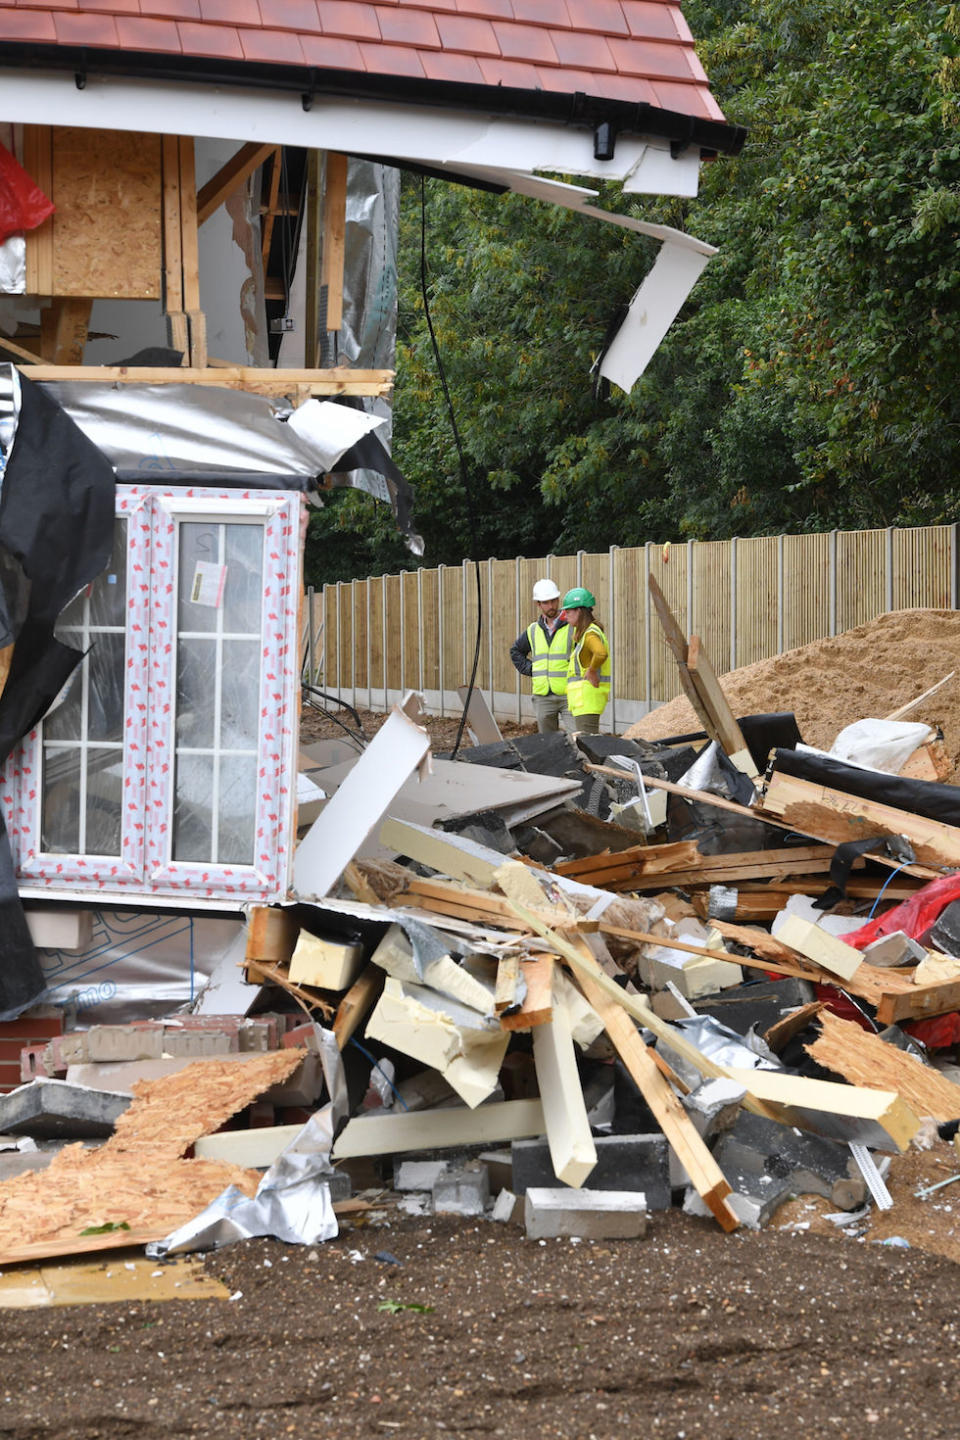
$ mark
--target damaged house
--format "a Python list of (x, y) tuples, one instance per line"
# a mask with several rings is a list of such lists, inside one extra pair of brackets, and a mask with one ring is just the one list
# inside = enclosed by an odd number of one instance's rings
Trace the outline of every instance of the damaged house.
[(226, 947), (246, 903), (280, 901), (292, 895), (304, 504), (329, 484), (358, 484), (389, 501), (413, 549), (417, 545), (409, 493), (388, 452), (399, 168), (519, 193), (657, 238), (660, 254), (603, 357), (602, 374), (629, 389), (713, 252), (691, 236), (596, 209), (591, 181), (617, 181), (626, 195), (695, 195), (701, 161), (743, 144), (712, 98), (678, 4), (433, 4), (254, 3), (231, 7), (141, 1), (91, 10), (49, 3), (0, 13), (0, 379), (2, 643), (6, 666), (0, 713), (3, 837), (0, 841), (0, 1016), (12, 1017), (46, 993), (91, 1005), (120, 998), (179, 1000), (196, 952)]

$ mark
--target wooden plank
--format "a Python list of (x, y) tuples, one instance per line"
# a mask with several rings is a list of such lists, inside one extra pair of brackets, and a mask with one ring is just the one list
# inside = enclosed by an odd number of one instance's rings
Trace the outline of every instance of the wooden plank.
[[(740, 816), (762, 821), (772, 827), (793, 832), (799, 827), (785, 823), (775, 815), (760, 813), (752, 807), (746, 807), (724, 797), (693, 789), (653, 777), (645, 774), (644, 781), (646, 786), (680, 796), (687, 801), (704, 803)], [(619, 779), (635, 780), (635, 776), (629, 772), (613, 767), (584, 762), (584, 767), (587, 771)]]
[(526, 991), (519, 1010), (512, 1012), (505, 1012), (500, 1015), (500, 1025), (502, 1029), (513, 1031), (529, 1030), (546, 1025), (554, 1016), (552, 993), (554, 957), (551, 953), (523, 959), (520, 963), (520, 973), (526, 985)]
[(58, 367), (43, 363), (18, 366), (32, 380), (66, 382), (124, 384), (188, 384), (215, 385), (269, 396), (328, 395), (387, 396), (393, 388), (394, 372), (335, 367), (323, 370), (259, 368), (236, 365), (204, 368), (192, 367), (70, 366)]
[(545, 1134), (545, 1121), (541, 1101), (537, 1099), (489, 1103), (474, 1109), (456, 1107), (353, 1118), (335, 1140), (333, 1155), (335, 1160), (365, 1156), (394, 1154), (426, 1149), (445, 1149), (538, 1136)]
[(20, 346), (6, 336), (0, 335), (0, 350), (15, 356), (31, 365), (44, 366), (45, 362), (41, 356)]
[(687, 663), (688, 672), (710, 723), (708, 730), (729, 757), (746, 756), (746, 761), (740, 766), (748, 765), (750, 775), (756, 773), (745, 739), (720, 685), (715, 671), (699, 636), (694, 634), (689, 641)]
[(808, 1026), (825, 1009), (822, 1002), (814, 1001), (797, 1008), (774, 1023), (764, 1032), (763, 1037), (772, 1052), (779, 1055), (790, 1040)]
[(652, 846), (640, 844), (621, 851), (597, 854), (555, 864), (551, 867), (555, 873), (584, 879), (588, 883), (596, 883), (593, 878), (611, 871), (632, 869), (639, 874), (658, 874), (676, 869), (686, 869), (701, 862), (703, 858), (695, 841), (682, 841)]
[(679, 680), (688, 700), (709, 734), (711, 730), (710, 719), (702, 704), (700, 696), (687, 667), (688, 644), (686, 636), (676, 620), (662, 591), (652, 573), (648, 577), (649, 593), (668, 644), (676, 660)]
[(320, 282), (325, 293), (326, 331), (338, 331), (342, 328), (344, 263), (346, 222), (347, 156), (334, 152), (327, 152), (323, 204), (323, 231)]
[(321, 349), (319, 315), (320, 256), (322, 228), (321, 219), (321, 154), (312, 148), (307, 153), (306, 182), (304, 205), (304, 221), (306, 229), (305, 264), (304, 347), (304, 364), (317, 365)]
[(739, 1221), (726, 1200), (732, 1188), (666, 1079), (658, 1069), (653, 1056), (626, 1012), (605, 994), (597, 980), (585, 969), (577, 972), (577, 981), (586, 998), (603, 1021), (610, 1040), (653, 1113), (696, 1190), (725, 1231), (730, 1232), (737, 1228)]
[(297, 941), (300, 927), (291, 910), (285, 908), (253, 905), (248, 912), (245, 959), (271, 965), (288, 965)]
[(275, 145), (248, 142), (241, 147), (212, 178), (203, 185), (197, 195), (196, 208), (198, 225), (203, 225), (230, 196), (237, 192), (275, 150)]
[[(913, 847), (919, 864), (904, 867), (908, 873), (931, 873), (931, 867), (960, 868), (960, 829), (902, 810), (796, 777), (774, 771), (767, 784), (762, 800), (764, 815), (772, 813), (801, 831), (830, 843), (840, 843), (850, 840), (905, 835)], [(877, 854), (870, 857), (887, 865), (898, 865), (895, 861)]]
[(824, 1010), (819, 1017), (821, 1035), (805, 1049), (821, 1065), (844, 1078), (851, 1085), (897, 1092), (919, 1116), (928, 1116), (939, 1122), (960, 1118), (960, 1086), (910, 1054), (865, 1031), (857, 1024)]
[[(279, 191), (282, 169), (282, 147), (276, 147), (273, 152), (268, 195), (265, 207), (262, 207), (262, 260), (264, 275), (268, 273), (273, 231), (278, 212)], [(286, 303), (288, 295), (284, 287), (278, 297), (270, 296), (268, 280), (266, 287), (268, 298), (281, 298)]]
[(498, 1016), (517, 1005), (516, 997), (520, 975), (520, 955), (518, 951), (511, 951), (499, 958), (495, 990), (494, 1011)]
[(324, 1000), (316, 990), (310, 989), (292, 982), (286, 970), (264, 962), (250, 960), (245, 962), (244, 972), (247, 982), (253, 984), (269, 984), (274, 985), (290, 994), (303, 1009), (308, 1018), (314, 1018), (313, 1011), (319, 1011), (326, 1020), (334, 1014), (333, 1006)]
[[(193, 138), (181, 136), (178, 141), (180, 193), (181, 258), (183, 281), (183, 310), (188, 313), (200, 310), (197, 198), (195, 168), (195, 151)], [(191, 355), (191, 366), (195, 363)]]
[[(538, 1026), (533, 1033), (533, 1053), (551, 1160), (556, 1177), (562, 1183), (579, 1189), (597, 1164), (597, 1152), (592, 1137), (579, 1076), (569, 1020), (563, 1003), (553, 1009), (552, 1023)], [(550, 955), (550, 973), (552, 978), (553, 959)]]
[(182, 315), (183, 307), (182, 242), (180, 198), (180, 176), (179, 145), (177, 137), (166, 135), (162, 137), (162, 210), (164, 281), (164, 310), (172, 325), (173, 317)]
[(960, 1010), (960, 981), (954, 980), (938, 982), (926, 985), (916, 985), (909, 983), (902, 989), (892, 989), (893, 972), (885, 971), (891, 987), (882, 989), (876, 1002), (878, 1023), (885, 1025), (894, 1024), (904, 1020), (925, 1018)]
[[(53, 294), (53, 250), (54, 218), (51, 216), (38, 227), (25, 234), (26, 294), (48, 296)], [(53, 199), (53, 168), (52, 129), (47, 126), (25, 126), (23, 132), (24, 168), (48, 198)]]
[(887, 721), (898, 721), (916, 708), (923, 702), (934, 695), (950, 681), (954, 678), (956, 671), (952, 671), (944, 677), (912, 700), (906, 703), (884, 717)]
[(58, 297), (41, 312), (41, 341), (44, 360), (55, 365), (78, 365), (82, 363), (83, 352), (87, 338), (92, 300)]
[(895, 1092), (814, 1079), (774, 1070), (746, 1070), (730, 1067), (727, 1073), (749, 1089), (751, 1094), (779, 1110), (782, 1121), (841, 1141), (860, 1140), (877, 1148), (905, 1151), (919, 1127), (919, 1119), (906, 1102)]
[(368, 964), (340, 1001), (332, 1026), (338, 1047), (342, 1051), (379, 996), (384, 983), (384, 972), (376, 965)]

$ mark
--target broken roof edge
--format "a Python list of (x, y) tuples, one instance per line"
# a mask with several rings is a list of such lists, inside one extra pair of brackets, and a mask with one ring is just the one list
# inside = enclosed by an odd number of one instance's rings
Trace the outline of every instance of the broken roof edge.
[(73, 71), (78, 90), (85, 89), (89, 78), (96, 75), (299, 93), (305, 112), (317, 99), (359, 100), (488, 113), (494, 117), (546, 121), (593, 132), (595, 159), (612, 159), (618, 135), (665, 138), (677, 154), (697, 146), (705, 157), (740, 154), (748, 131), (742, 126), (654, 106), (644, 101), (629, 101), (586, 94), (424, 79), (274, 63), (244, 61), (33, 42), (12, 42), (4, 43), (3, 65), (12, 68)]

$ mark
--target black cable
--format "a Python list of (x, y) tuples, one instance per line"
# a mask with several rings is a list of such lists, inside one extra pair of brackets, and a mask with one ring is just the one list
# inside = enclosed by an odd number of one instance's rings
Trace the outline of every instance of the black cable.
[(426, 224), (425, 177), (421, 175), (421, 253), (420, 278), (425, 317), (432, 345), (437, 370), (447, 407), (452, 431), (458, 455), (475, 576), (477, 595), (477, 625), (473, 663), (455, 742), (450, 758), (455, 760), (462, 741), (468, 710), (474, 689), (479, 662), (483, 615), (478, 541), (472, 491), (460, 436), (430, 312), (426, 278)]
[[(346, 701), (321, 690), (317, 687), (303, 682), (302, 691), (306, 693), (309, 702), (345, 731), (353, 739), (360, 738), (364, 747), (370, 742), (365, 733), (358, 712)], [(354, 732), (331, 711), (324, 706), (315, 702), (312, 696), (317, 696), (347, 710), (353, 717), (356, 723), (358, 735)]]

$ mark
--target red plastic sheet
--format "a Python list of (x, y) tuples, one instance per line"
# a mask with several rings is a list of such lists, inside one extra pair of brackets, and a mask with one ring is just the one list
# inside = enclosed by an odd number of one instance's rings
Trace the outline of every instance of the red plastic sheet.
[(0, 145), (0, 244), (13, 234), (36, 228), (53, 213), (55, 207), (51, 201), (4, 146)]
[(946, 905), (960, 897), (960, 873), (934, 879), (908, 899), (855, 931), (843, 935), (844, 942), (858, 949), (863, 949), (875, 940), (900, 930), (916, 940), (934, 923)]

